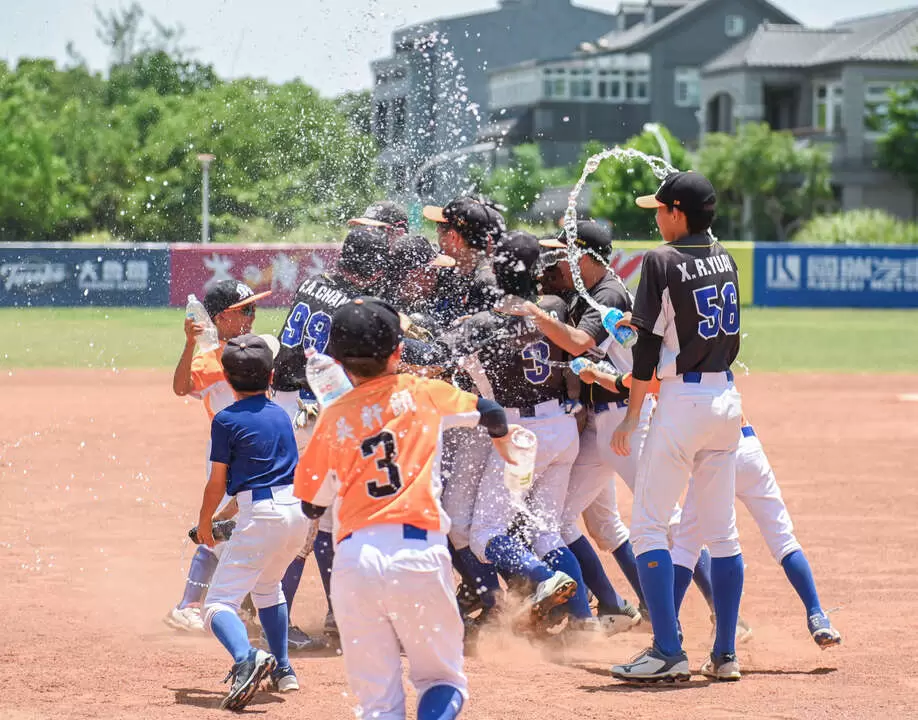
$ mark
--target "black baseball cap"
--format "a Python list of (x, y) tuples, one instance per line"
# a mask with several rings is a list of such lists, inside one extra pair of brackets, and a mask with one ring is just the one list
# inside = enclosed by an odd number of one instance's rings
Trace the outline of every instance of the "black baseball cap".
[(247, 285), (239, 281), (230, 279), (219, 282), (209, 289), (204, 297), (203, 304), (211, 319), (228, 309), (233, 309), (254, 303), (263, 298), (271, 295), (271, 291), (256, 293)]
[(390, 357), (402, 341), (402, 332), (399, 313), (392, 305), (380, 299), (371, 297), (359, 297), (339, 307), (333, 314), (327, 352), (330, 356), (339, 361), (345, 358), (365, 358), (382, 360)]
[[(581, 249), (593, 251), (607, 262), (611, 259), (613, 247), (611, 231), (606, 224), (591, 220), (577, 221), (577, 236), (574, 244)], [(563, 228), (556, 238), (542, 239), (539, 244), (544, 248), (559, 249), (568, 247), (567, 235)]]
[(263, 335), (247, 334), (229, 340), (223, 350), (221, 361), (227, 378), (234, 389), (242, 391), (255, 391), (267, 389), (273, 368), (276, 351), (279, 346), (275, 337), (272, 344)]
[(495, 208), (477, 199), (469, 197), (459, 197), (443, 207), (425, 206), (423, 210), (424, 217), (439, 224), (444, 224), (457, 231), (470, 246), (477, 249), (487, 249), (489, 242), (495, 242), (506, 229), (506, 223), (501, 213)]
[(495, 246), (493, 258), (493, 267), (498, 286), (504, 292), (526, 298), (536, 293), (536, 270), (540, 257), (540, 248), (539, 241), (535, 236), (523, 231), (514, 231), (502, 236)]
[(424, 266), (447, 267), (453, 267), (456, 263), (455, 259), (443, 254), (433, 247), (426, 237), (419, 235), (405, 235), (396, 240), (392, 249), (392, 264), (404, 272), (410, 271)]
[(704, 176), (694, 171), (672, 173), (665, 178), (655, 195), (649, 196), (641, 196), (636, 199), (636, 204), (640, 207), (648, 209), (655, 209), (659, 207), (675, 207), (686, 213), (696, 213), (715, 210), (716, 204), (716, 196), (714, 188), (710, 181)]
[(339, 270), (364, 278), (370, 277), (385, 269), (388, 265), (390, 258), (389, 243), (385, 232), (379, 228), (358, 225), (348, 233), (343, 243), (337, 264)]
[(408, 227), (408, 218), (406, 210), (400, 205), (391, 201), (382, 201), (370, 204), (361, 216), (348, 220), (348, 225), (360, 225), (383, 228), (388, 227), (395, 227), (407, 231)]

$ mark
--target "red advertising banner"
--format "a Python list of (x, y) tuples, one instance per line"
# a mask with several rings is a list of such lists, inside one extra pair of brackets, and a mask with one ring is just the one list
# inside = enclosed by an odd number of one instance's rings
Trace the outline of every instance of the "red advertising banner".
[(200, 298), (215, 283), (228, 279), (242, 280), (256, 292), (271, 290), (273, 294), (258, 304), (267, 307), (289, 307), (296, 290), (304, 280), (333, 269), (340, 246), (332, 244), (300, 245), (275, 245), (249, 246), (218, 244), (176, 244), (171, 247), (170, 258), (171, 275), (170, 304), (174, 306), (184, 306), (189, 294), (194, 293)]

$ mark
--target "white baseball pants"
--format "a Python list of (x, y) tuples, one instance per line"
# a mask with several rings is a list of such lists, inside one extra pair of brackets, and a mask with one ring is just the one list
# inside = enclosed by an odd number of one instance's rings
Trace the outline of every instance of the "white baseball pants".
[(565, 545), (561, 535), (561, 520), (572, 467), (579, 449), (579, 439), (575, 417), (565, 413), (563, 407), (555, 400), (535, 406), (536, 417), (522, 419), (516, 409), (506, 409), (508, 423), (521, 425), (535, 433), (538, 441), (533, 484), (524, 497), (514, 496), (504, 483), (504, 461), (493, 449), (487, 467), (482, 477), (474, 507), (470, 547), (479, 559), (486, 563), (485, 549), (492, 538), (506, 533), (517, 514), (522, 511), (527, 517), (532, 535), (532, 544), (535, 554), (540, 558), (550, 551)]
[(489, 435), (483, 427), (454, 427), (443, 432), (443, 446), (441, 464), (441, 471), (444, 487), (442, 497), (442, 505), (451, 522), (449, 538), (456, 549), (462, 549), (469, 546), (475, 503), (481, 479), (489, 460), (493, 448)]
[(360, 705), (360, 717), (377, 720), (404, 720), (406, 713), (399, 645), (404, 649), (409, 665), (409, 678), (419, 696), (435, 685), (450, 685), (467, 697), (467, 679), (463, 672), (463, 625), (456, 602), (451, 562), (444, 534), (401, 525), (388, 524), (371, 526), (357, 531), (337, 545), (331, 581), (331, 600), (340, 635), (348, 682)]
[(741, 552), (735, 518), (735, 487), (736, 453), (742, 418), (741, 396), (726, 373), (704, 373), (697, 378), (700, 382), (684, 382), (684, 376), (664, 379), (661, 385), (658, 402), (638, 465), (632, 521), (632, 535), (635, 555), (640, 555), (653, 550), (670, 550), (669, 529), (674, 510), (686, 483), (694, 496), (700, 536), (714, 557), (731, 557)]
[[(775, 560), (779, 563), (792, 552), (802, 549), (793, 532), (793, 524), (774, 474), (759, 440), (750, 425), (742, 429), (736, 456), (736, 498), (746, 506), (759, 528)], [(693, 493), (687, 495), (681, 523), (673, 529), (673, 563), (693, 569), (703, 545)]]
[(271, 607), (285, 601), (281, 586), (281, 581), (287, 568), (301, 549), (306, 529), (306, 518), (301, 511), (300, 502), (293, 494), (293, 485), (271, 488), (271, 497), (252, 501), (252, 491), (239, 492), (236, 497), (239, 507), (236, 527), (220, 558), (204, 602), (205, 624), (209, 627), (213, 615), (220, 610), (238, 611), (246, 594), (250, 592), (256, 609)]

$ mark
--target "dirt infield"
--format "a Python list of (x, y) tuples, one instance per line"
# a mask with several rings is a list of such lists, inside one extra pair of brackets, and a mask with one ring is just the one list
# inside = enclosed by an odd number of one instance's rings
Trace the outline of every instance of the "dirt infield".
[[(5, 419), (0, 428), (0, 569), (3, 579), (0, 599), (6, 630), (0, 653), (0, 719), (79, 718), (150, 719), (225, 717), (216, 707), (225, 687), (219, 684), (230, 663), (214, 638), (181, 636), (162, 625), (161, 616), (179, 599), (191, 550), (181, 540), (196, 516), (203, 479), (206, 424), (202, 407), (172, 396), (169, 376), (163, 372), (15, 371), (0, 377)], [(686, 686), (643, 689), (618, 684), (606, 674), (609, 664), (627, 659), (647, 643), (648, 634), (630, 633), (551, 656), (514, 637), (488, 637), (479, 656), (467, 662), (472, 698), (464, 717), (484, 720), (570, 718), (874, 718), (918, 717), (918, 682), (909, 663), (918, 655), (918, 616), (915, 612), (918, 503), (914, 453), (918, 445), (918, 402), (899, 400), (899, 393), (918, 393), (918, 376), (786, 376), (759, 374), (741, 380), (746, 408), (776, 470), (802, 542), (814, 567), (824, 606), (841, 608), (832, 618), (844, 635), (844, 646), (823, 653), (808, 638), (803, 610), (744, 509), (739, 514), (747, 571), (742, 613), (754, 628), (754, 638), (740, 649), (745, 679), (739, 684), (711, 686), (699, 676)], [(303, 689), (292, 698), (259, 694), (245, 713), (265, 717), (350, 718), (354, 707), (338, 656), (293, 659)], [(705, 655), (710, 625), (698, 593), (690, 591), (683, 618), (692, 668), (698, 669)], [(319, 629), (325, 610), (313, 560), (292, 613), (306, 631)], [(613, 562), (609, 573), (618, 588), (626, 585)]]

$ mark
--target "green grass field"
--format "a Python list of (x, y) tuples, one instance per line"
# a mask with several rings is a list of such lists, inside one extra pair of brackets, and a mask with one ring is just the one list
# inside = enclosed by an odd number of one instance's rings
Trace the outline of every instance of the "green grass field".
[[(744, 337), (740, 360), (752, 371), (912, 372), (918, 370), (918, 311), (757, 309), (745, 308), (742, 315)], [(183, 344), (182, 309), (83, 308), (51, 309), (1, 309), (0, 327), (4, 328), (4, 340), (0, 355), (0, 367), (7, 369), (38, 368), (173, 368)], [(276, 334), (285, 317), (285, 310), (259, 310), (254, 331)]]

